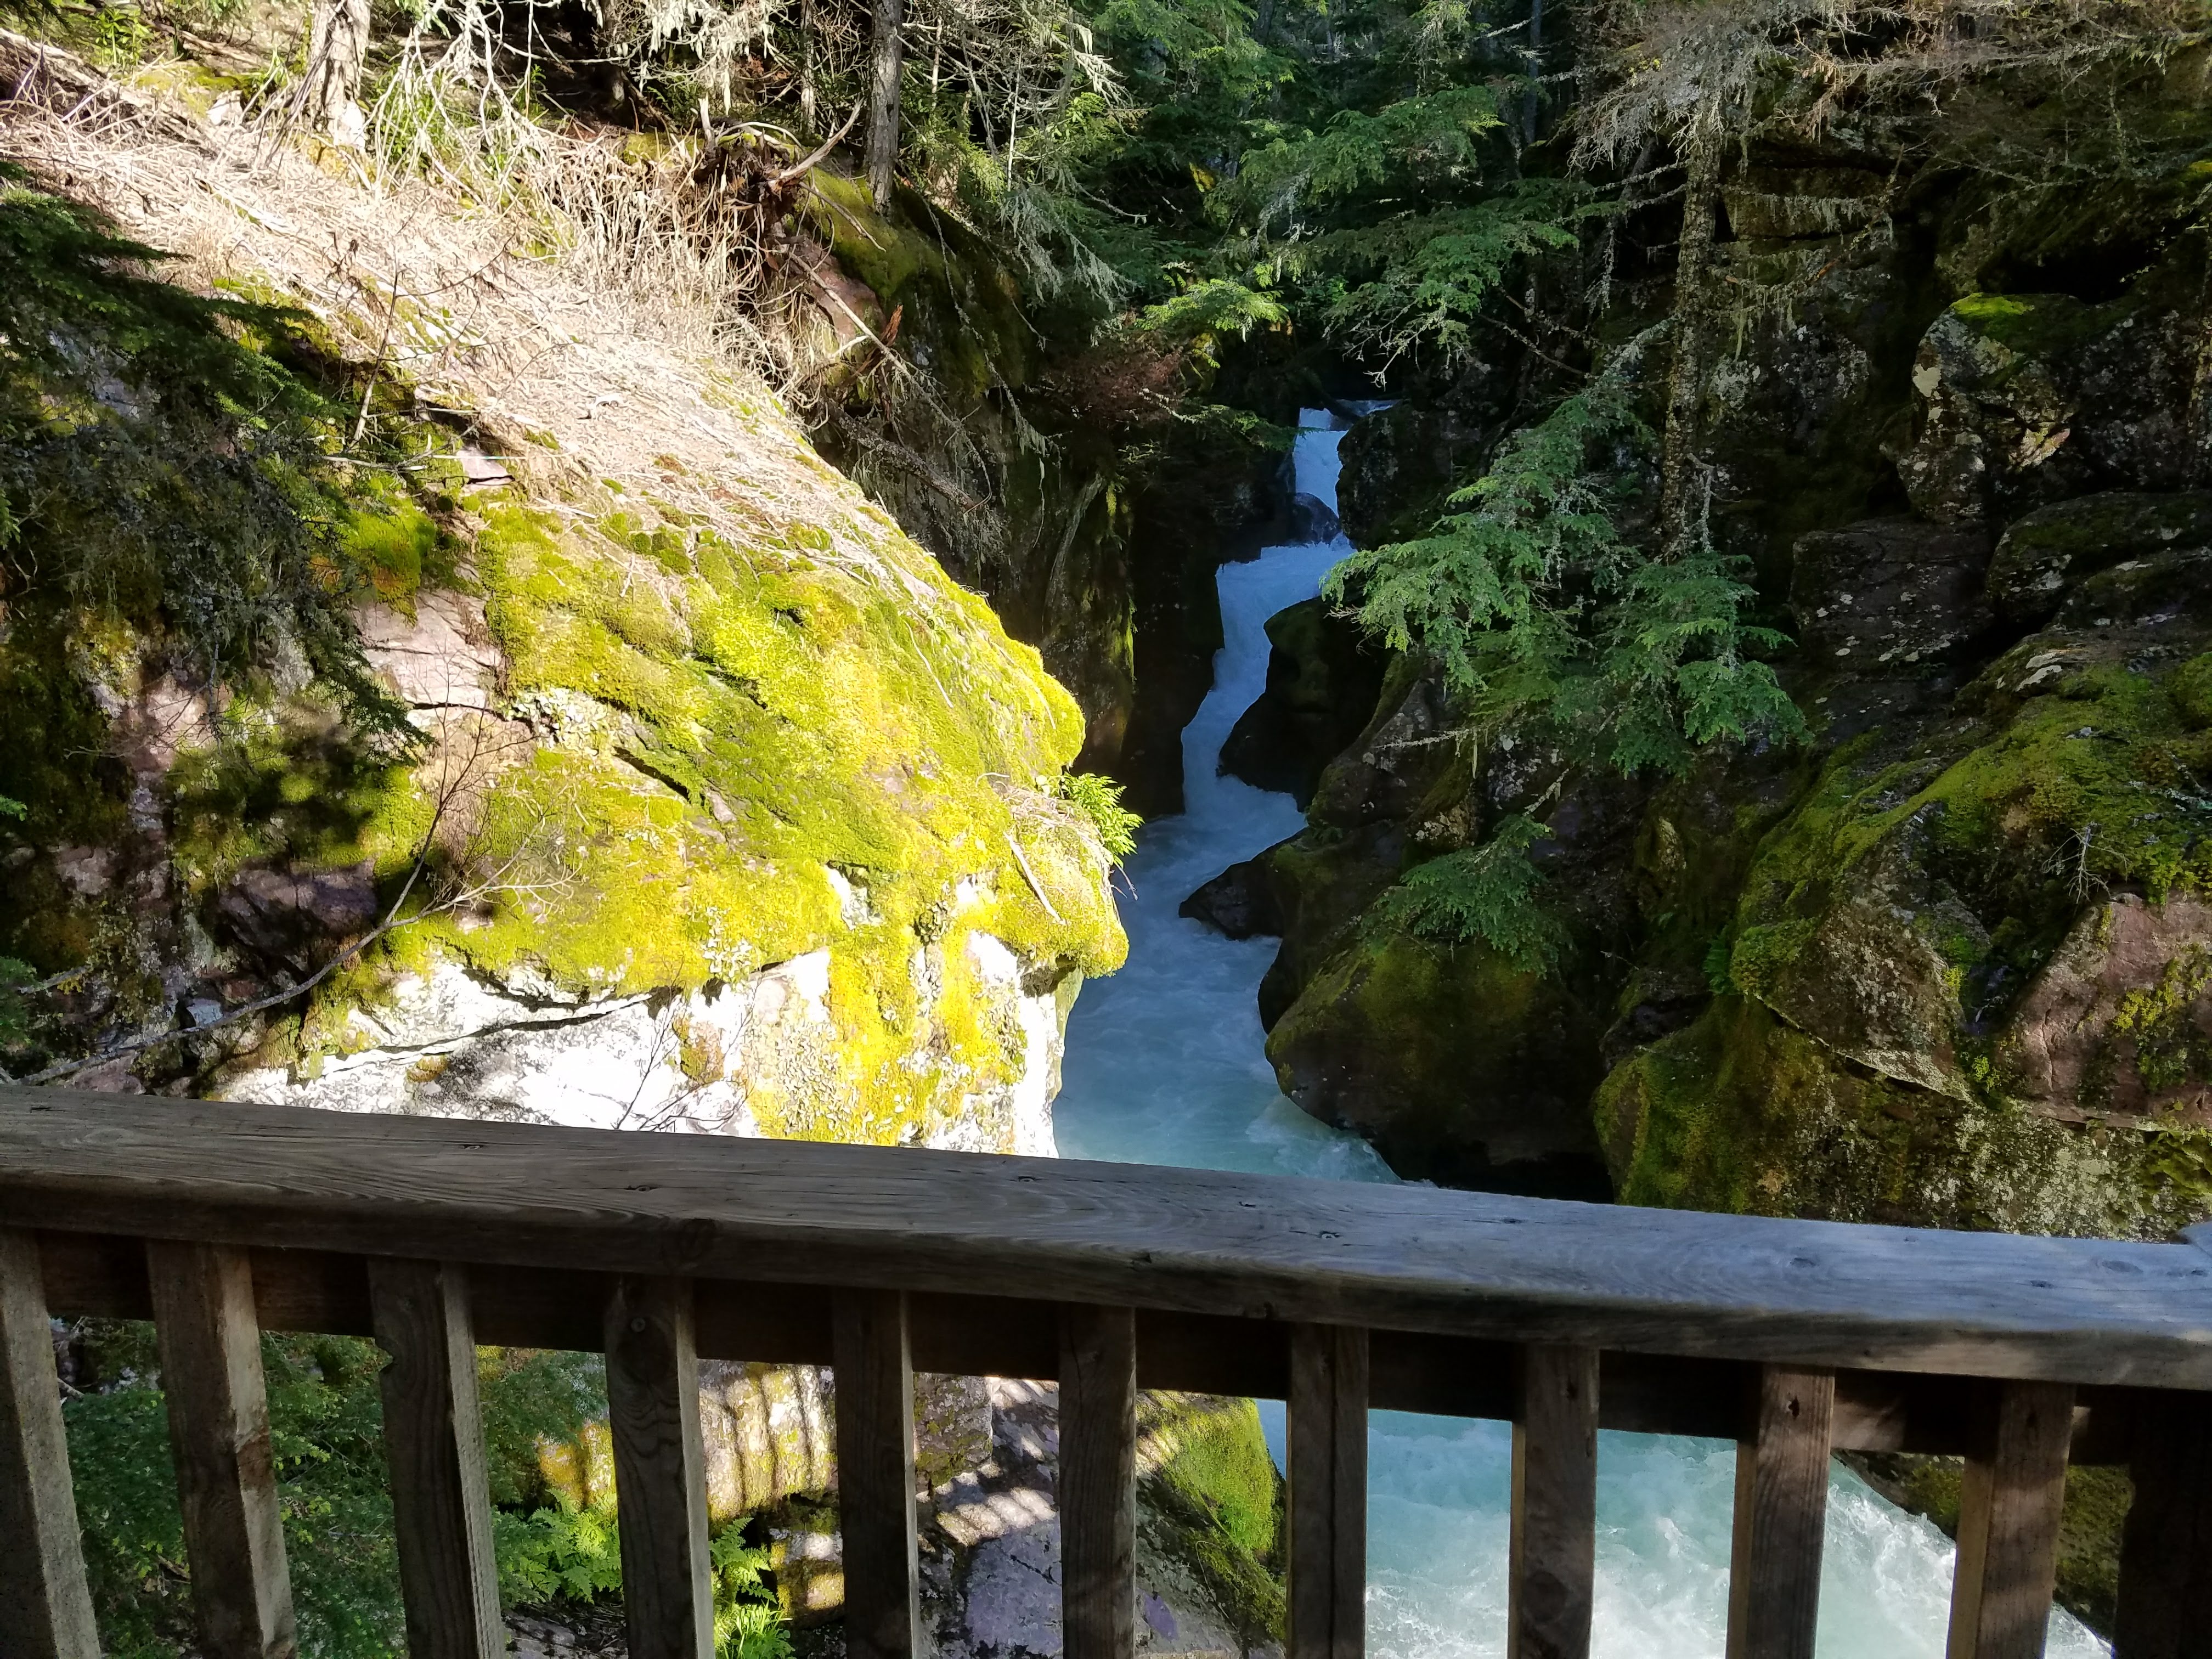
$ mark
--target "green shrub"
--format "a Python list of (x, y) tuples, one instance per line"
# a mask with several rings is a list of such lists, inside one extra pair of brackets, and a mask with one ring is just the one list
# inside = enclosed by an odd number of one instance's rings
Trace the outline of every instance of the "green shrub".
[(1099, 775), (1068, 772), (1059, 780), (1059, 794), (1091, 821), (1105, 849), (1117, 862), (1135, 850), (1135, 831), (1141, 826), (1144, 818), (1121, 805), (1122, 787)]
[[(310, 1659), (384, 1659), (399, 1647), (403, 1631), (376, 1382), (381, 1352), (357, 1339), (264, 1336), (263, 1356), (286, 1540), (303, 1654)], [(164, 1396), (157, 1385), (150, 1327), (137, 1325), (97, 1331), (98, 1368), (116, 1376), (113, 1385), (67, 1402), (65, 1413), (76, 1500), (103, 1647), (112, 1659), (169, 1659), (191, 1645), (189, 1574), (175, 1491)]]
[[(302, 1655), (307, 1659), (387, 1659), (404, 1644), (378, 1379), (385, 1358), (375, 1344), (353, 1338), (270, 1336), (262, 1340), (271, 1431)], [(189, 1577), (152, 1327), (144, 1323), (94, 1323), (78, 1339), (98, 1383), (64, 1407), (74, 1483), (103, 1649), (113, 1659), (176, 1659), (193, 1645)], [(540, 1469), (544, 1452), (575, 1439), (605, 1413), (603, 1360), (591, 1354), (480, 1349), (480, 1389), (501, 1598), (506, 1606), (618, 1595), (622, 1583), (614, 1508), (580, 1507), (550, 1488)], [(718, 1639), (724, 1659), (782, 1659), (788, 1650), (770, 1591), (761, 1583), (767, 1553), (747, 1544), (743, 1519), (724, 1527), (714, 1543)]]
[(1565, 929), (1534, 896), (1543, 878), (1527, 856), (1528, 849), (1547, 834), (1542, 826), (1522, 813), (1504, 818), (1486, 842), (1444, 854), (1417, 867), (1378, 898), (1373, 914), (1379, 923), (1435, 943), (1454, 945), (1479, 939), (1525, 970), (1553, 965), (1565, 945)]

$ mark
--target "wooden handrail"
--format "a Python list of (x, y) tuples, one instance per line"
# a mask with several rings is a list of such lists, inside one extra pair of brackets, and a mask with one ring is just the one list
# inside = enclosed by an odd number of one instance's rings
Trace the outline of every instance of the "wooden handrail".
[(2212, 1254), (2191, 1246), (1943, 1231), (1588, 1205), (1400, 1186), (849, 1146), (551, 1127), (0, 1087), (0, 1211), (21, 1225), (516, 1265), (933, 1291), (954, 1285), (987, 1294), (1672, 1354), (2212, 1390)]
[(633, 1654), (703, 1656), (710, 1646), (696, 1361), (700, 1356), (836, 1366), (850, 1650), (890, 1659), (916, 1650), (911, 1370), (1055, 1378), (1062, 1384), (1066, 1619), (1070, 1659), (1113, 1659), (1134, 1644), (1132, 1454), (1137, 1387), (1286, 1398), (1291, 1409), (1290, 1653), (1353, 1659), (1362, 1646), (1365, 1411), (1389, 1406), (1516, 1422), (1510, 1650), (1570, 1656), (1588, 1651), (1595, 1428), (1730, 1436), (1741, 1443), (1730, 1653), (1810, 1655), (1829, 1451), (1858, 1446), (1968, 1456), (1951, 1659), (2031, 1652), (2048, 1603), (2067, 1460), (2143, 1468), (2159, 1524), (2131, 1527), (2122, 1599), (2123, 1659), (2179, 1659), (2203, 1628), (2179, 1602), (2212, 1583), (2212, 1492), (2168, 1478), (2170, 1456), (2197, 1468), (2212, 1372), (2212, 1253), (2196, 1246), (1948, 1232), (1590, 1206), (1437, 1190), (901, 1150), (381, 1116), (0, 1087), (0, 1659), (91, 1659), (46, 1315), (155, 1316), (167, 1367), (203, 1642), (211, 1655), (282, 1652), (291, 1618), (268, 1462), (252, 1450), (261, 1382), (240, 1334), (264, 1328), (373, 1335), (396, 1356), (384, 1384), (411, 1652), (477, 1659), (499, 1649), (471, 1348), (477, 1341), (606, 1352)]

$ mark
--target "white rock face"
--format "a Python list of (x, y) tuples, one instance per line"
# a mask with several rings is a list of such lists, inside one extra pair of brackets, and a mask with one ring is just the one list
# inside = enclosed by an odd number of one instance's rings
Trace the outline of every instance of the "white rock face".
[[(343, 1110), (493, 1118), (576, 1127), (757, 1135), (762, 1130), (749, 1102), (757, 1091), (829, 1099), (847, 1090), (829, 1004), (832, 957), (826, 948), (701, 991), (581, 998), (524, 975), (495, 981), (450, 959), (395, 981), (384, 1001), (349, 1011), (345, 1053), (325, 1055), (310, 1068), (247, 1066), (232, 1074), (221, 1091), (228, 1098)], [(1072, 978), (1041, 989), (1013, 952), (990, 935), (969, 935), (968, 948), (985, 1006), (980, 1020), (1006, 1043), (1012, 1085), (981, 1078), (952, 1118), (916, 1139), (944, 1149), (1054, 1155), (1050, 1103), (1058, 1088), (1064, 1024), (1076, 988)], [(918, 949), (913, 967), (921, 982), (941, 988), (942, 970)]]

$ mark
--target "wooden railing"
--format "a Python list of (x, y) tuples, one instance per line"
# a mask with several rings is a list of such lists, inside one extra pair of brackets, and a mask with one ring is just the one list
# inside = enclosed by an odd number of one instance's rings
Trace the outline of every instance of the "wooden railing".
[(256, 1330), (369, 1334), (392, 1354), (382, 1389), (410, 1652), (415, 1659), (484, 1659), (502, 1650), (472, 1358), (476, 1342), (605, 1352), (632, 1659), (708, 1659), (712, 1648), (697, 1358), (833, 1365), (848, 1654), (895, 1659), (926, 1651), (918, 1626), (911, 1370), (1058, 1380), (1065, 1638), (1068, 1659), (1115, 1659), (1135, 1646), (1133, 1447), (1140, 1387), (1288, 1400), (1290, 1655), (1346, 1659), (1363, 1651), (1366, 1411), (1381, 1407), (1514, 1422), (1509, 1652), (1527, 1659), (1589, 1650), (1599, 1427), (1734, 1437), (1739, 1448), (1728, 1653), (1743, 1659), (1812, 1655), (1830, 1451), (1851, 1448), (1961, 1454), (1967, 1459), (1949, 1651), (1954, 1659), (2005, 1659), (2041, 1652), (2068, 1461), (2129, 1464), (2136, 1483), (2119, 1585), (2121, 1659), (2212, 1653), (2212, 1254), (2201, 1248), (1766, 1220), (1170, 1169), (383, 1116), (0, 1088), (0, 1656), (87, 1659), (96, 1653), (63, 1439), (49, 1315), (155, 1320), (202, 1644), (209, 1659), (283, 1659), (293, 1628)]

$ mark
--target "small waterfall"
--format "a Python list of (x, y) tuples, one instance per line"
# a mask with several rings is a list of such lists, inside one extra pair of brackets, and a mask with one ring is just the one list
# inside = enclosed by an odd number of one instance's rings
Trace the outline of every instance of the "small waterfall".
[[(1265, 1056), (1255, 996), (1275, 948), (1273, 940), (1231, 941), (1176, 912), (1185, 896), (1226, 867), (1297, 831), (1304, 821), (1291, 799), (1217, 774), (1218, 752), (1236, 720), (1264, 690), (1269, 616), (1317, 592), (1322, 575), (1352, 549), (1340, 536), (1328, 542), (1269, 548), (1253, 562), (1221, 566), (1218, 580), (1224, 633), (1212, 690), (1184, 733), (1187, 811), (1146, 826), (1126, 871), (1132, 890), (1121, 907), (1132, 951), (1122, 973), (1085, 987), (1071, 1018), (1054, 1129), (1062, 1157), (1389, 1182), (1396, 1178), (1363, 1141), (1317, 1123), (1280, 1095)], [(1370, 1418), (1369, 1650), (1379, 1659), (1473, 1659), (1504, 1653), (1510, 1434), (1505, 1424), (1378, 1412)], [(1711, 1659), (1724, 1648), (1734, 1476), (1732, 1443), (1607, 1431), (1600, 1437), (1595, 1653), (1607, 1659)], [(1939, 1659), (1944, 1650), (1953, 1547), (1930, 1522), (1900, 1512), (1838, 1465), (1832, 1474), (1818, 1644), (1820, 1659)], [(1334, 508), (1341, 434), (1327, 411), (1306, 410), (1294, 453), (1297, 488)], [(2063, 1612), (2053, 1613), (2047, 1652), (2055, 1659), (2090, 1659), (2109, 1650)], [(1279, 1463), (1282, 1455), (1282, 1409), (1261, 1407)]]

